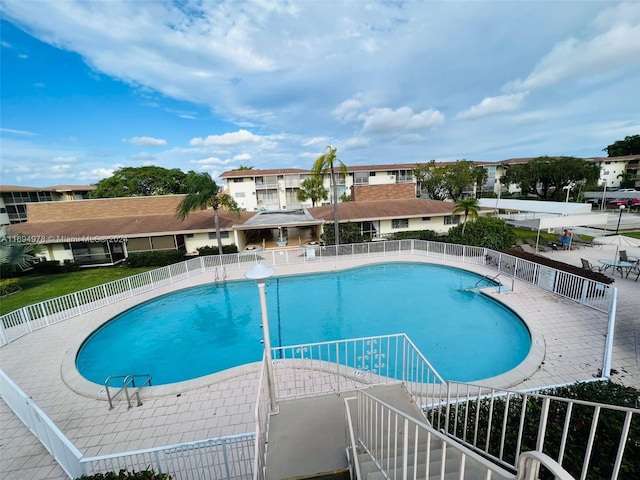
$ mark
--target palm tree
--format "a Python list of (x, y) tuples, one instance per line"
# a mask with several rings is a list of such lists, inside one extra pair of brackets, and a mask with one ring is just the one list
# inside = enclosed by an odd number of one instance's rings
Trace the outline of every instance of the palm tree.
[(219, 255), (223, 254), (219, 222), (219, 209), (223, 207), (228, 210), (239, 216), (240, 208), (231, 196), (223, 192), (223, 188), (217, 185), (209, 173), (196, 173), (192, 171), (188, 173), (185, 182), (187, 196), (184, 198), (176, 208), (176, 216), (183, 221), (191, 211), (204, 209), (207, 204), (211, 205), (214, 211), (214, 218)]
[(25, 269), (31, 266), (36, 259), (35, 254), (41, 249), (41, 245), (34, 243), (28, 243), (22, 242), (16, 239), (24, 236), (19, 234), (11, 237), (7, 227), (0, 227), (0, 264), (7, 267), (12, 272)]
[(328, 190), (323, 185), (322, 179), (318, 177), (312, 176), (302, 181), (299, 189), (297, 193), (297, 198), (302, 202), (310, 199), (314, 208), (319, 200), (324, 200), (328, 198)]
[(463, 236), (465, 231), (466, 226), (467, 218), (471, 218), (471, 220), (475, 220), (478, 216), (479, 210), (479, 203), (477, 198), (467, 198), (456, 201), (456, 206), (452, 212), (453, 215), (459, 214), (464, 212), (464, 222), (462, 232)]
[(332, 193), (332, 200), (334, 208), (334, 228), (335, 244), (339, 245), (339, 223), (338, 204), (336, 168), (340, 169), (338, 174), (346, 176), (347, 172), (347, 167), (342, 161), (338, 159), (336, 153), (338, 149), (327, 145), (326, 151), (315, 160), (312, 169), (312, 175), (321, 181), (328, 170), (330, 173), (330, 186)]

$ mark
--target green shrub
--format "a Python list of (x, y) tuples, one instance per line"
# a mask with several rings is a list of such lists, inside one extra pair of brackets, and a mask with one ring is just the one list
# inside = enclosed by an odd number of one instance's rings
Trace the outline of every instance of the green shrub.
[(185, 250), (173, 250), (169, 251), (163, 251), (131, 253), (125, 261), (126, 266), (133, 268), (146, 267), (160, 267), (170, 265), (184, 260)]
[[(219, 251), (218, 246), (205, 246), (197, 249), (199, 255), (218, 255)], [(224, 254), (232, 254), (238, 252), (238, 247), (234, 244), (230, 245), (223, 245), (222, 249)]]
[(150, 469), (136, 472), (129, 472), (122, 468), (118, 473), (114, 472), (100, 473), (94, 474), (89, 476), (83, 475), (75, 480), (170, 480), (173, 478), (168, 474), (159, 474)]
[(447, 241), (452, 243), (491, 248), (499, 251), (511, 248), (515, 245), (517, 238), (512, 227), (506, 224), (503, 220), (489, 217), (480, 217), (475, 220), (467, 222), (463, 232), (464, 223), (450, 229), (447, 235)]
[[(359, 225), (348, 222), (346, 223), (339, 224), (339, 236), (340, 244), (348, 244), (363, 243), (371, 240), (370, 236), (361, 234)], [(326, 223), (323, 228), (323, 232), (319, 239), (327, 245), (335, 245), (335, 240), (334, 223)]]
[(20, 280), (16, 278), (9, 278), (0, 280), (0, 296), (4, 296), (16, 292), (20, 290)]
[(439, 236), (437, 232), (430, 230), (422, 230), (418, 231), (407, 231), (397, 232), (392, 234), (387, 237), (388, 240), (394, 240), (415, 239), (420, 240), (431, 241), (436, 240)]

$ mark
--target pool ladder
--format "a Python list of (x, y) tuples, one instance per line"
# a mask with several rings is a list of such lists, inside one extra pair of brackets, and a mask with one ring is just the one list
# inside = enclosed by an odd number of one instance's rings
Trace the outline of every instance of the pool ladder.
[[(109, 404), (110, 410), (114, 409), (113, 400), (124, 391), (128, 405), (128, 409), (131, 409), (133, 405), (131, 399), (133, 394), (137, 399), (137, 406), (141, 406), (142, 404), (139, 393), (141, 388), (147, 385), (151, 386), (151, 376), (147, 374), (138, 374), (140, 375), (131, 374), (129, 375), (119, 375), (109, 376), (105, 381), (105, 388)], [(119, 379), (123, 379), (122, 387), (112, 395), (109, 386), (110, 380), (116, 380)], [(136, 378), (140, 378), (144, 380), (136, 388)], [(129, 391), (132, 388), (134, 389), (131, 395)]]
[(226, 267), (221, 265), (220, 270), (220, 275), (219, 272), (218, 267), (214, 267), (215, 271), (215, 280), (216, 284), (219, 280), (225, 281), (227, 277), (226, 274)]
[(492, 285), (493, 287), (495, 283), (498, 283), (498, 292), (500, 292), (500, 287), (502, 286), (501, 282), (497, 282), (497, 278), (501, 275), (502, 272), (501, 272), (494, 276), (486, 275), (482, 278), (475, 284), (474, 289), (477, 289), (481, 282), (487, 282), (487, 286), (491, 287)]

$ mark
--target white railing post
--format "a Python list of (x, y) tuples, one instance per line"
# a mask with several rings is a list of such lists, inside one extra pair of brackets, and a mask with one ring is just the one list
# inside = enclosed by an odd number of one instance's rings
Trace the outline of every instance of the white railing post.
[(617, 288), (612, 286), (612, 298), (609, 311), (609, 318), (605, 346), (605, 351), (602, 371), (601, 376), (608, 379), (610, 374), (612, 358), (614, 336), (617, 301)]

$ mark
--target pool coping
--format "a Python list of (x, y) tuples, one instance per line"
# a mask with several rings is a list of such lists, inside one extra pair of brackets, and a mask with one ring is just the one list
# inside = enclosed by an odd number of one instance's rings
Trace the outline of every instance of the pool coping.
[[(122, 313), (143, 303), (188, 288), (215, 283), (210, 281), (202, 281), (195, 284), (163, 291), (157, 290), (138, 297), (130, 298), (139, 300), (132, 305), (127, 302), (121, 302), (110, 307), (108, 319), (104, 317), (104, 309), (91, 322), (82, 323), (82, 331), (76, 331), (81, 340), (76, 339), (64, 354), (60, 369), (61, 376), (65, 385), (74, 392), (85, 397), (98, 400), (107, 400), (105, 385), (92, 382), (81, 375), (76, 366), (76, 358), (82, 346), (88, 337), (103, 325)], [(479, 294), (487, 296), (515, 314), (528, 330), (531, 342), (531, 346), (525, 358), (514, 368), (495, 376), (465, 382), (485, 386), (491, 386), (497, 388), (510, 388), (527, 380), (539, 370), (545, 358), (546, 346), (544, 336), (533, 322), (528, 322), (521, 312), (501, 301), (499, 296), (516, 293), (489, 287), (479, 289)], [(146, 387), (140, 391), (140, 399), (150, 399), (179, 394), (209, 386), (219, 382), (231, 380), (236, 377), (259, 371), (261, 362), (253, 362), (189, 380), (156, 386)], [(385, 257), (365, 264), (334, 267), (330, 271), (346, 271), (366, 265), (390, 263), (418, 263), (442, 266), (466, 271), (476, 275), (483, 275), (464, 267), (470, 264), (453, 265), (430, 261), (420, 261)], [(319, 273), (323, 273), (322, 271), (278, 274), (279, 277)], [(232, 281), (244, 281), (244, 276), (227, 280)]]

